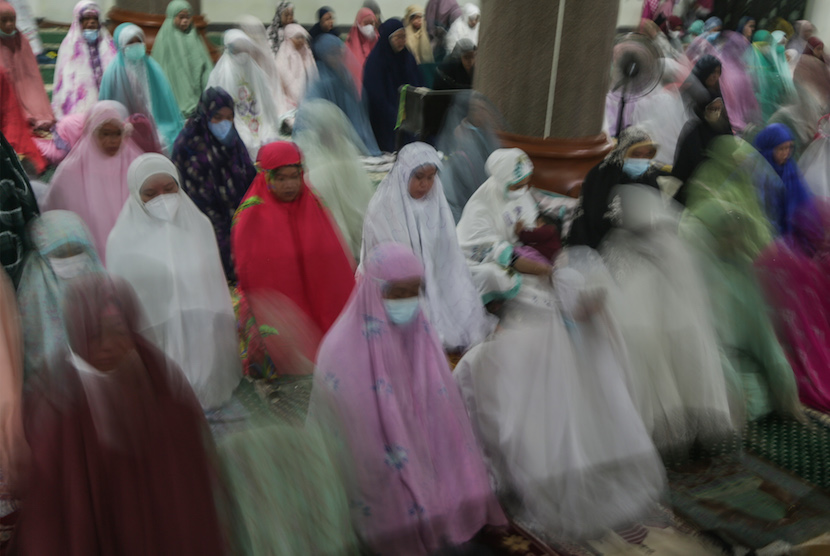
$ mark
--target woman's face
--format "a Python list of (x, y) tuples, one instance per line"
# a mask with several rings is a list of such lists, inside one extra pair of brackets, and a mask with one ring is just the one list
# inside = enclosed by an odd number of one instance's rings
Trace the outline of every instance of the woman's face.
[(83, 30), (97, 30), (100, 28), (100, 24), (99, 19), (97, 15), (84, 16), (81, 20), (81, 26)]
[(434, 185), (435, 179), (437, 172), (437, 167), (432, 165), (426, 165), (418, 168), (411, 175), (408, 188), (410, 196), (415, 200), (419, 200), (423, 198), (430, 192)]
[(704, 85), (709, 89), (714, 89), (718, 84), (720, 78), (722, 74), (722, 69), (719, 65), (712, 72), (705, 80)]
[(411, 25), (416, 31), (421, 29), (423, 22), (423, 16), (420, 14), (415, 14), (410, 17), (409, 21)]
[(508, 191), (516, 191), (528, 186), (532, 178), (532, 173), (522, 180), (518, 182), (507, 187)]
[(0, 14), (0, 31), (1, 31), (7, 34), (11, 34), (15, 31), (16, 25), (16, 15), (13, 13), (9, 13), (8, 12)]
[(290, 165), (271, 170), (266, 171), (266, 181), (270, 190), (280, 202), (294, 202), (299, 196), (302, 189), (303, 177), (302, 168), (298, 165)]
[(140, 188), (140, 198), (145, 204), (160, 195), (177, 193), (179, 189), (176, 181), (173, 176), (166, 174), (159, 174), (149, 177)]
[(406, 44), (406, 39), (405, 30), (402, 28), (394, 32), (389, 38), (390, 43), (394, 52), (397, 53), (402, 51)]
[(656, 154), (656, 148), (652, 146), (644, 145), (631, 150), (628, 154), (626, 158), (641, 159), (653, 159)]
[(792, 154), (794, 145), (793, 141), (788, 141), (776, 146), (773, 150), (773, 160), (779, 165), (783, 165), (789, 159)]
[(476, 55), (476, 49), (471, 51), (463, 54), (461, 58), (462, 65), (468, 74), (471, 74), (473, 69), (475, 65)]
[(175, 16), (174, 20), (174, 24), (180, 31), (185, 32), (189, 30), (192, 20), (191, 13), (187, 10), (182, 10)]
[(390, 281), (385, 288), (382, 295), (384, 299), (406, 299), (416, 297), (419, 295), (422, 281), (420, 277), (412, 278), (394, 281)]
[(223, 107), (214, 114), (211, 119), (211, 123), (217, 124), (225, 120), (233, 120), (234, 116), (233, 110), (229, 107)]
[(296, 50), (301, 50), (306, 45), (306, 41), (305, 37), (301, 35), (302, 36), (295, 37), (291, 39), (293, 45)]
[(752, 36), (754, 33), (756, 28), (756, 24), (755, 20), (749, 20), (745, 25), (742, 30), (742, 34), (746, 39), (751, 41)]
[(282, 12), (281, 17), (281, 26), (285, 26), (294, 22), (294, 11), (293, 7), (287, 9)]
[(479, 21), (480, 17), (479, 15), (475, 15), (468, 18), (468, 24), (470, 28), (475, 28)]
[(127, 322), (121, 313), (116, 311), (107, 311), (111, 313), (101, 317), (100, 328), (89, 340), (87, 362), (93, 367), (102, 372), (107, 372), (117, 368), (135, 347)]
[(820, 44), (813, 48), (813, 53), (815, 57), (823, 60), (823, 50), (824, 46)]
[(332, 30), (335, 24), (335, 20), (333, 12), (327, 12), (319, 21), (321, 28), (324, 32), (328, 32)]
[(100, 150), (106, 155), (111, 157), (116, 155), (119, 151), (123, 140), (123, 128), (114, 122), (104, 122), (95, 132), (95, 136), (96, 142)]

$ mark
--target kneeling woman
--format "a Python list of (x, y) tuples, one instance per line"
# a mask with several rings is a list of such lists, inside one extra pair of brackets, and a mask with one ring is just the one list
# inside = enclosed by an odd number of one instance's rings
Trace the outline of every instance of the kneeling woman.
[(486, 524), (500, 525), (506, 521), (491, 491), (487, 473), (465, 410), (437, 335), (422, 312), (419, 298), (425, 275), (423, 266), (409, 248), (398, 244), (383, 244), (370, 251), (364, 262), (364, 274), (351, 301), (320, 347), (309, 418), (342, 427), (345, 440), (355, 466), (351, 492), (353, 523), (375, 554), (431, 554), (445, 545), (467, 542)]
[(148, 315), (147, 327), (140, 332), (153, 341), (183, 370), (203, 406), (207, 408), (218, 406), (230, 398), (241, 377), (234, 313), (213, 229), (209, 221), (179, 187), (180, 177), (173, 163), (160, 154), (145, 154), (135, 160), (128, 171), (130, 195), (107, 242), (108, 271), (126, 279), (135, 289)]

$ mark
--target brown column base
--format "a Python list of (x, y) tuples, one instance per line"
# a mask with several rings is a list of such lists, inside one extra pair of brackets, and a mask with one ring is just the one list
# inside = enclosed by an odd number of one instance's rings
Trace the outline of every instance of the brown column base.
[(534, 164), (533, 187), (577, 198), (581, 190), (581, 185), (589, 170), (601, 161), (612, 149), (612, 144), (605, 132), (595, 136), (572, 138), (554, 138), (544, 139), (502, 132), (499, 136), (505, 148), (519, 148), (526, 152)]
[[(127, 10), (117, 7), (112, 7), (108, 13), (108, 17), (110, 21), (110, 31), (114, 32), (115, 28), (119, 25), (126, 22), (134, 23), (143, 29), (146, 38), (147, 54), (151, 53), (155, 38), (161, 26), (165, 19), (165, 15), (161, 14), (152, 14)], [(202, 14), (193, 16), (193, 24), (202, 37), (215, 64), (221, 54), (220, 50), (212, 43), (208, 39), (206, 34), (207, 21)]]

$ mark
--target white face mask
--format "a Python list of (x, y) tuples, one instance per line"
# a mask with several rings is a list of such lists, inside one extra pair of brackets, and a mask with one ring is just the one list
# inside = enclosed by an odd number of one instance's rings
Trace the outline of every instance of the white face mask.
[(375, 36), (375, 28), (373, 24), (368, 24), (359, 27), (360, 32), (368, 39), (372, 40)]
[(83, 253), (70, 257), (63, 258), (53, 257), (49, 257), (49, 263), (56, 276), (64, 280), (70, 280), (87, 272), (90, 266), (91, 261), (88, 253)]
[(144, 204), (147, 211), (153, 216), (159, 219), (167, 222), (172, 221), (176, 214), (180, 203), (180, 198), (178, 193), (160, 195)]

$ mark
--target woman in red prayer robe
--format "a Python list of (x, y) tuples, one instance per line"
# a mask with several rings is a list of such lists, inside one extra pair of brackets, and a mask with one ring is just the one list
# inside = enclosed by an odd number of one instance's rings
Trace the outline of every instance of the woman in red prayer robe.
[(180, 369), (138, 334), (139, 309), (135, 295), (126, 283), (98, 274), (78, 278), (65, 297), (69, 346), (55, 356), (45, 372), (34, 379), (30, 395), (24, 402), (25, 428), (32, 455), (23, 494), (16, 536), (12, 541), (11, 554), (23, 555), (102, 556), (220, 556), (227, 553), (214, 500), (213, 477), (205, 441), (210, 436), (201, 408)]
[(37, 174), (41, 174), (47, 166), (47, 162), (34, 140), (32, 135), (31, 128), (25, 116), (16, 94), (14, 84), (5, 68), (0, 65), (0, 130), (20, 157), (30, 162)]
[[(258, 173), (236, 212), (231, 229), (232, 254), (241, 292), (244, 297), (276, 293), (288, 300), (323, 334), (331, 327), (345, 305), (355, 284), (353, 261), (330, 215), (304, 180), (301, 152), (292, 142), (275, 142), (260, 148), (257, 159)], [(250, 361), (245, 362), (246, 373), (270, 378), (273, 373), (267, 370), (252, 371)], [(270, 323), (258, 322), (253, 331), (259, 333)], [(257, 309), (252, 305), (253, 318), (257, 317)], [(243, 323), (248, 319), (241, 315)]]

